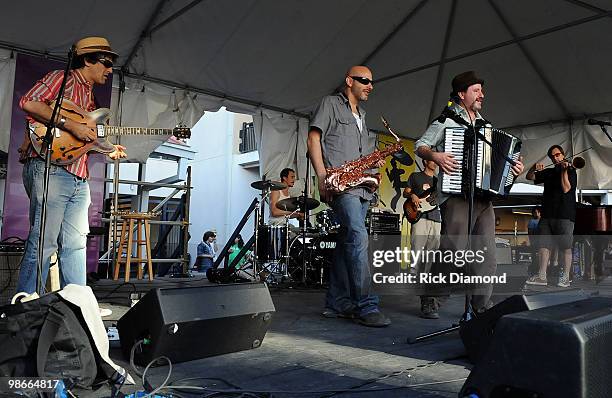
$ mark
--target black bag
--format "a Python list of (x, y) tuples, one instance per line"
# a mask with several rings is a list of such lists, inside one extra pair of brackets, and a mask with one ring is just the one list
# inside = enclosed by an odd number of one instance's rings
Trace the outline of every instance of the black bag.
[[(61, 298), (58, 294), (52, 293), (31, 301), (0, 307), (0, 376), (9, 377), (54, 377), (69, 381), (73, 385), (83, 388), (91, 387), (100, 372), (101, 378), (107, 379), (115, 370), (99, 359), (99, 355), (89, 335), (81, 325), (85, 324), (79, 309)], [(99, 370), (98, 363), (102, 364)]]

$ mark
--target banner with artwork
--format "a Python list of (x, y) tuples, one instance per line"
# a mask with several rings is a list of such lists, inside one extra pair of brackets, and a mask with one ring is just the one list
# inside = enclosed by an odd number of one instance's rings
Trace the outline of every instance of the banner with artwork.
[[(410, 243), (409, 235), (410, 231), (410, 224), (403, 215), (403, 205), (405, 200), (402, 194), (411, 173), (420, 170), (416, 167), (416, 163), (421, 161), (415, 158), (414, 147), (414, 140), (402, 139), (401, 142), (405, 150), (415, 161), (409, 166), (404, 165), (391, 156), (386, 158), (386, 163), (379, 171), (382, 177), (379, 188), (379, 202), (378, 207), (386, 211), (395, 213), (400, 215), (401, 239), (401, 243), (402, 247), (409, 247)], [(379, 135), (378, 140), (378, 150), (395, 143), (395, 138), (388, 136)]]

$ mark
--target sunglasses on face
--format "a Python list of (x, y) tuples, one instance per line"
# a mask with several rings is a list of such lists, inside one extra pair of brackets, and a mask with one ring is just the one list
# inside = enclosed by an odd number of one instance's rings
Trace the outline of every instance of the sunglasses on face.
[(373, 84), (373, 80), (365, 77), (357, 76), (350, 76), (351, 78), (360, 83), (364, 85)]
[(101, 58), (97, 60), (106, 68), (112, 68), (114, 64), (113, 63), (112, 61), (104, 58)]

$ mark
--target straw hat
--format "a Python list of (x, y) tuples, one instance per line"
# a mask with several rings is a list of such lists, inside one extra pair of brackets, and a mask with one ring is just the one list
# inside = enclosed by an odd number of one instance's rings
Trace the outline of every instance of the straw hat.
[(107, 39), (102, 37), (87, 37), (80, 40), (75, 44), (76, 50), (76, 55), (79, 56), (90, 53), (97, 53), (97, 52), (110, 54), (115, 57), (119, 57), (117, 53), (113, 51)]

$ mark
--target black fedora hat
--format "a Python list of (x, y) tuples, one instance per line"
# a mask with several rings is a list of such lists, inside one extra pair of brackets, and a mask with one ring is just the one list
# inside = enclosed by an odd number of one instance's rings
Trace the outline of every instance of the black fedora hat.
[(452, 94), (456, 94), (459, 92), (466, 91), (468, 87), (475, 84), (479, 84), (484, 85), (484, 80), (476, 76), (476, 73), (473, 71), (468, 71), (460, 74), (454, 77), (452, 81)]

